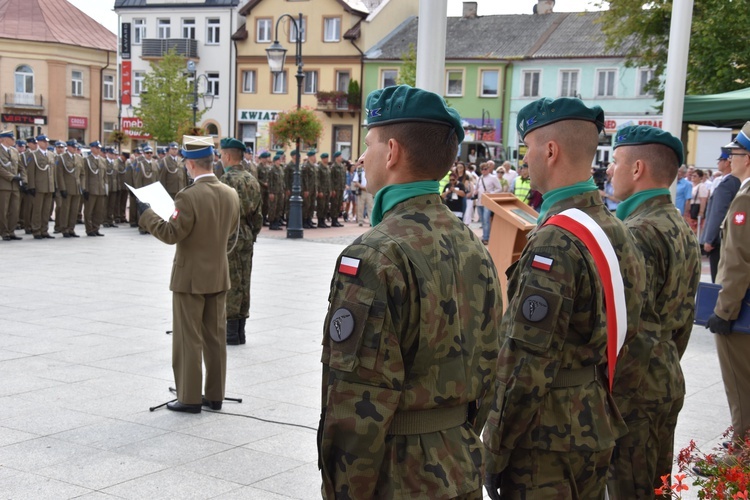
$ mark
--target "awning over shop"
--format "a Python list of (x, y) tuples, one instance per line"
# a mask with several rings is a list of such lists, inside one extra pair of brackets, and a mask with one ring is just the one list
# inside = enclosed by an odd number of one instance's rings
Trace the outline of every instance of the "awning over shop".
[(685, 96), (684, 103), (683, 122), (717, 127), (740, 128), (750, 119), (750, 88), (718, 94), (694, 96)]

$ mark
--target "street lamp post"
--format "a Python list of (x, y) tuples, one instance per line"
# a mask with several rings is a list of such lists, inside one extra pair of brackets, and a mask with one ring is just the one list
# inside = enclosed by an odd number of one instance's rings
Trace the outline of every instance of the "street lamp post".
[[(193, 92), (193, 97), (194, 99), (192, 107), (194, 128), (197, 128), (197, 115), (199, 94), (198, 90), (201, 79), (204, 81), (207, 89), (209, 81), (205, 74), (198, 75), (194, 60), (190, 60), (187, 64), (187, 69), (188, 73), (192, 74), (194, 87)], [(209, 110), (212, 106), (214, 97), (213, 93), (207, 92), (203, 94), (204, 108)]]
[[(300, 12), (298, 20), (288, 14), (281, 15), (276, 22), (274, 43), (266, 49), (269, 66), (272, 73), (282, 73), (287, 50), (278, 43), (278, 34), (279, 22), (285, 17), (289, 18), (296, 34), (295, 41), (295, 63), (297, 67), (296, 79), (297, 83), (297, 110), (301, 108), (302, 85), (304, 78), (302, 56), (302, 16)], [(293, 175), (292, 191), (290, 201), (289, 219), (287, 227), (287, 238), (294, 239), (303, 238), (302, 217), (302, 207), (300, 161), (300, 137), (296, 136), (296, 147), (297, 153)]]

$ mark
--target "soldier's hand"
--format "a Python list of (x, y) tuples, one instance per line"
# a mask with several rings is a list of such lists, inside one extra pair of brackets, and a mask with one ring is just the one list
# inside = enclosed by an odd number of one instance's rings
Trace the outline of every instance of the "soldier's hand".
[(88, 201), (89, 199), (89, 192), (85, 190), (84, 190), (82, 194), (83, 197), (85, 201)]
[(715, 248), (709, 243), (704, 243), (704, 251), (705, 253), (709, 253)]
[(274, 201), (275, 199), (275, 195), (273, 193), (269, 193), (268, 197), (269, 201)]
[(731, 333), (731, 321), (725, 320), (718, 316), (714, 312), (709, 318), (707, 322), (707, 327), (711, 332), (715, 334), (726, 335)]
[(142, 202), (139, 200), (137, 200), (137, 210), (139, 217), (148, 209), (150, 208), (150, 204)]
[(35, 197), (36, 191), (36, 189), (35, 188), (31, 188), (29, 189), (28, 190), (28, 194), (29, 194), (33, 197)]
[(487, 473), (485, 477), (485, 488), (487, 491), (489, 497), (493, 500), (500, 500), (500, 486), (501, 474), (491, 474)]
[(20, 174), (16, 174), (12, 179), (11, 181), (14, 181), (19, 183), (20, 185), (22, 182), (22, 178)]
[(61, 189), (60, 194), (63, 199), (66, 199), (68, 194), (66, 190), (62, 190)]
[(27, 185), (22, 181), (24, 180), (20, 180), (19, 183), (19, 190), (24, 194), (28, 192)]
[(307, 191), (306, 191), (301, 194), (303, 194), (303, 198), (307, 198), (309, 196), (309, 192)]

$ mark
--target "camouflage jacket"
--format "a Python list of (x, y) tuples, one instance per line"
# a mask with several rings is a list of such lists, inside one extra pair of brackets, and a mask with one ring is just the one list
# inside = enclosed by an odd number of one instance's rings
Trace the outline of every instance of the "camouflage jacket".
[[(235, 189), (238, 194), (240, 201), (239, 239), (254, 241), (261, 229), (263, 221), (260, 207), (261, 203), (261, 194), (260, 187), (257, 180), (250, 173), (246, 171), (239, 165), (234, 165), (225, 169), (225, 173), (220, 180), (225, 184)], [(234, 238), (230, 237), (228, 244), (230, 248), (234, 243)]]
[(330, 165), (325, 165), (319, 162), (316, 167), (317, 191), (324, 193), (327, 197), (330, 193), (331, 189), (331, 170)]
[(301, 184), (303, 192), (307, 191), (314, 194), (317, 190), (317, 164), (313, 164), (307, 161), (306, 161), (300, 166), (301, 174)]
[(283, 169), (281, 165), (277, 166), (271, 164), (269, 169), (268, 176), (268, 192), (277, 195), (282, 195), (284, 191), (285, 187), (284, 180), (284, 173)]
[[(583, 243), (567, 231), (555, 226), (541, 225), (551, 216), (570, 208), (578, 208), (596, 221), (610, 240), (616, 252), (624, 282), (628, 317), (628, 339), (637, 333), (644, 283), (642, 258), (632, 235), (603, 205), (598, 192), (588, 192), (562, 200), (551, 207), (544, 221), (531, 232), (519, 260), (508, 269), (508, 308), (502, 320), (495, 398), (483, 437), (488, 454), (487, 472), (493, 474), (500, 473), (507, 467), (511, 451), (517, 448), (550, 450), (559, 452), (604, 450), (614, 447), (615, 441), (627, 431), (621, 416), (611, 402), (606, 378), (607, 354), (607, 322), (602, 284), (593, 258)], [(587, 373), (587, 368), (593, 376), (582, 384), (562, 384), (562, 377), (576, 372)], [(548, 304), (541, 317), (528, 319), (533, 300), (540, 297)], [(542, 256), (552, 260), (549, 269), (532, 267), (535, 256)]]
[[(442, 204), (438, 195), (423, 195), (404, 201), (385, 214), (381, 223), (360, 237), (340, 255), (332, 281), (323, 339), (322, 411), (319, 432), (319, 464), (323, 478), (322, 490), (324, 498), (451, 498), (482, 488), (482, 446), (479, 436), (489, 410), (490, 394), (497, 354), (497, 330), (502, 314), (501, 290), (492, 259), (474, 234)], [(462, 410), (470, 407), (465, 423), (435, 431), (407, 435), (394, 431), (394, 419), (416, 411), (451, 408)], [(355, 273), (340, 268), (344, 256), (359, 264)]]
[[(295, 161), (290, 161), (285, 165), (284, 170), (285, 189), (288, 191), (292, 191), (294, 173), (295, 169)], [(302, 162), (299, 167), (302, 168)]]
[(337, 194), (341, 193), (345, 190), (346, 184), (346, 166), (342, 163), (338, 164), (334, 161), (331, 166), (331, 190), (336, 191)]
[(262, 192), (267, 192), (268, 188), (268, 178), (271, 170), (270, 165), (265, 162), (266, 161), (261, 161), (257, 166), (256, 173), (257, 173), (256, 177), (260, 185)]
[(662, 195), (647, 200), (630, 214), (624, 222), (634, 235), (645, 261), (646, 283), (642, 313), (642, 331), (629, 343), (620, 360), (623, 365), (626, 357), (634, 360), (629, 374), (618, 364), (613, 394), (619, 409), (627, 421), (631, 405), (642, 403), (666, 403), (685, 396), (685, 385), (680, 360), (686, 348), (692, 330), (695, 308), (695, 297), (701, 273), (701, 265), (699, 245), (696, 237), (667, 195)]

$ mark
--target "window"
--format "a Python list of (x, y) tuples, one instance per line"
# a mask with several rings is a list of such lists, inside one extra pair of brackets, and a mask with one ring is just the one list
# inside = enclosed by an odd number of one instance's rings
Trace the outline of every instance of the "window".
[(220, 44), (220, 19), (216, 18), (207, 19), (207, 29), (206, 44)]
[(596, 97), (615, 97), (615, 86), (616, 70), (597, 70), (597, 80)]
[(340, 42), (341, 18), (337, 17), (333, 17), (331, 18), (324, 18), (324, 42)]
[(318, 87), (318, 71), (304, 71), (304, 86), (303, 90), (304, 94), (316, 94)]
[[(292, 25), (292, 21), (290, 20), (288, 25), (289, 37), (289, 43), (296, 43), (297, 37), (296, 39), (297, 31)], [(301, 25), (299, 28), (301, 33), (301, 41), (304, 42), (306, 41), (306, 23), (307, 19), (303, 17)], [(295, 23), (299, 23), (299, 18), (295, 18)]]
[(459, 96), (459, 97), (463, 95), (463, 71), (459, 70), (447, 70), (446, 73), (446, 88), (445, 95), (448, 96)]
[(540, 77), (540, 71), (522, 71), (523, 89), (522, 97), (539, 97)]
[(77, 71), (73, 70), (71, 74), (71, 79), (72, 85), (71, 96), (83, 96), (83, 75), (82, 71)]
[(481, 70), (481, 82), (480, 97), (497, 97), (499, 94), (499, 70)]
[(115, 123), (113, 122), (105, 122), (107, 121), (103, 122), (103, 131), (105, 136), (109, 134), (115, 130)]
[(649, 68), (644, 68), (639, 70), (638, 75), (638, 96), (643, 97), (650, 96), (648, 97), (654, 96), (654, 90), (646, 88), (649, 82), (654, 79), (655, 73), (653, 69)]
[(103, 99), (108, 100), (114, 100), (114, 75), (103, 75), (103, 89), (102, 91), (103, 95)]
[(195, 19), (182, 19), (182, 38), (187, 39), (196, 39), (196, 26)]
[(272, 74), (272, 93), (277, 94), (287, 94), (287, 70), (280, 72)]
[(133, 36), (133, 43), (137, 45), (141, 44), (142, 40), (146, 38), (146, 20), (141, 18), (137, 19), (133, 19), (133, 25), (134, 29)]
[(562, 70), (560, 73), (560, 97), (576, 97), (578, 94), (578, 70)]
[(169, 39), (171, 36), (171, 19), (157, 19), (157, 34), (158, 38), (163, 39)]
[(272, 19), (268, 18), (260, 18), (256, 20), (256, 43), (270, 43), (272, 40)]
[(348, 92), (348, 88), (350, 79), (350, 71), (336, 71), (336, 91)]
[(219, 72), (206, 72), (207, 81), (206, 90), (206, 94), (212, 95), (215, 97), (219, 97), (220, 94), (219, 89)]
[(141, 94), (144, 89), (144, 71), (133, 71), (133, 84), (132, 95), (137, 96)]
[(257, 75), (256, 70), (247, 70), (242, 72), (242, 93), (257, 93)]
[(387, 70), (382, 70), (381, 77), (381, 89), (389, 86), (393, 86), (397, 84), (398, 70), (389, 69)]
[(18, 94), (34, 94), (34, 82), (33, 71), (31, 67), (27, 65), (21, 65), (16, 68), (15, 75), (15, 92)]

